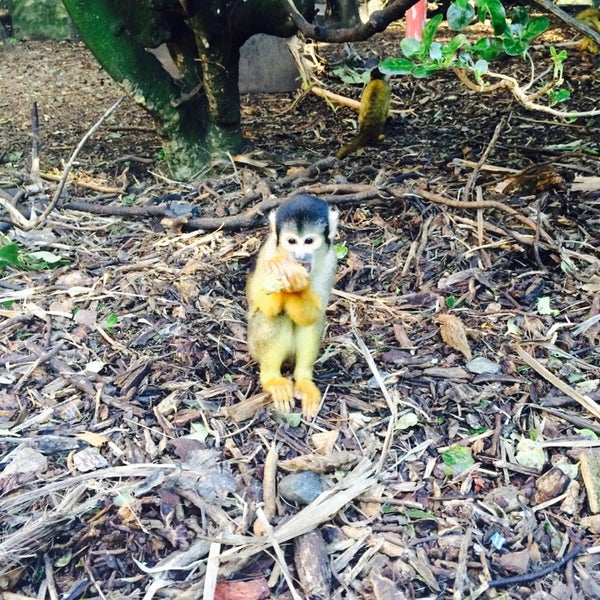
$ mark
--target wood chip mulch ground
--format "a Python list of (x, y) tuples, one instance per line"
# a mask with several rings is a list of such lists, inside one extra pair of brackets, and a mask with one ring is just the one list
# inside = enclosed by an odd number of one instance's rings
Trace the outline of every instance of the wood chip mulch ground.
[[(0, 594), (5, 598), (223, 598), (467, 598), (590, 599), (600, 597), (600, 170), (598, 116), (570, 122), (526, 111), (502, 91), (488, 97), (470, 92), (450, 74), (425, 80), (400, 79), (393, 84), (396, 115), (382, 144), (341, 162), (328, 157), (351, 135), (353, 112), (331, 109), (321, 98), (278, 95), (244, 99), (244, 128), (255, 150), (214, 176), (184, 185), (169, 181), (157, 156), (158, 143), (144, 114), (127, 101), (96, 134), (79, 157), (59, 207), (32, 231), (5, 226), (3, 246), (17, 248), (20, 267), (4, 263), (0, 285)], [(274, 413), (257, 383), (257, 370), (246, 351), (244, 285), (251, 261), (266, 233), (261, 210), (298, 191), (317, 194), (340, 208), (340, 260), (317, 377), (325, 401), (315, 421)], [(63, 160), (120, 93), (81, 45), (29, 42), (17, 47), (0, 46), (1, 192), (39, 216), (55, 191)], [(577, 110), (594, 110), (600, 97), (598, 74), (590, 56), (572, 50), (565, 71)], [(27, 186), (31, 99), (42, 111), (42, 189)], [(314, 472), (308, 505), (281, 497), (278, 485), (291, 474)], [(323, 77), (333, 91), (358, 97), (361, 88), (348, 88), (326, 72)], [(382, 54), (394, 52), (399, 39), (392, 30), (376, 42)], [(192, 219), (222, 220), (224, 228), (190, 227), (189, 207)], [(26, 79), (27, 65), (36, 65), (36, 75)], [(358, 46), (368, 56), (375, 44)]]

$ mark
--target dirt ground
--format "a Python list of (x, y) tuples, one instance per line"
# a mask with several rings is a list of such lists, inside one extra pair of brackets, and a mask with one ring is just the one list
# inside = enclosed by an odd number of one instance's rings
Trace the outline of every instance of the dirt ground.
[[(382, 144), (341, 161), (321, 162), (351, 137), (357, 115), (312, 95), (284, 94), (244, 97), (242, 111), (249, 152), (204, 180), (179, 185), (168, 177), (151, 120), (127, 99), (81, 151), (60, 207), (39, 227), (29, 233), (10, 226), (4, 213), (5, 244), (17, 241), (24, 263), (42, 249), (60, 261), (51, 269), (3, 267), (0, 289), (0, 589), (6, 598), (178, 598), (210, 598), (212, 577), (217, 577), (216, 598), (506, 598), (600, 598), (597, 437), (600, 432), (600, 159), (599, 116), (567, 120), (523, 108), (504, 90), (482, 95), (469, 90), (450, 73), (423, 80), (397, 78), (392, 82), (394, 115)], [(298, 191), (312, 192), (339, 206), (339, 243), (348, 249), (340, 261), (316, 380), (325, 397), (319, 416), (310, 422), (270, 411), (245, 345), (245, 277), (265, 233), (264, 219), (244, 229), (186, 230), (178, 219), (151, 218), (148, 209), (174, 201), (194, 209), (195, 218), (244, 216), (261, 200), (286, 197)], [(70, 43), (27, 42), (0, 46), (0, 190), (6, 198), (28, 189), (20, 204), (41, 214), (75, 145), (121, 93), (82, 45)], [(293, 470), (318, 472), (324, 493), (306, 507), (276, 494), (269, 535), (255, 535), (268, 480), (280, 481)], [(592, 57), (570, 45), (564, 76), (573, 96), (565, 109), (589, 112), (599, 107), (600, 85)], [(345, 85), (331, 73), (346, 50), (319, 46), (327, 66), (320, 79), (328, 90), (358, 99), (361, 87)], [(46, 189), (29, 188), (32, 102), (37, 102), (42, 146), (39, 169)], [(362, 57), (396, 55), (401, 32), (396, 28), (354, 47)], [(505, 61), (497, 68), (528, 81), (530, 64)], [(548, 68), (547, 45), (532, 51), (536, 76)], [(543, 41), (571, 43), (571, 31), (552, 29)], [(106, 208), (106, 215), (76, 208), (82, 201)], [(525, 168), (531, 177), (514, 178)]]

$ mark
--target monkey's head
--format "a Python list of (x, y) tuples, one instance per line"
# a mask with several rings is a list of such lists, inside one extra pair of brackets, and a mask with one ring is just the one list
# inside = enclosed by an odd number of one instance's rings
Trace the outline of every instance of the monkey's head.
[(273, 233), (275, 235), (277, 247), (286, 251), (298, 262), (303, 264), (310, 273), (315, 264), (315, 257), (329, 251), (337, 229), (338, 217), (338, 211), (332, 208), (323, 200), (311, 195), (302, 194), (289, 199), (281, 204), (277, 210), (271, 213), (270, 220)]

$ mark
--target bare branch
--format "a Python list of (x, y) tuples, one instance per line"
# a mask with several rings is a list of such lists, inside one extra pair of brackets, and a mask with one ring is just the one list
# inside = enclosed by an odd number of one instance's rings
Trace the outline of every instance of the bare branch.
[(373, 12), (365, 23), (360, 24), (353, 28), (345, 28), (333, 29), (320, 25), (315, 25), (308, 22), (298, 10), (292, 0), (281, 0), (290, 17), (301, 32), (307, 37), (317, 41), (338, 43), (342, 42), (363, 41), (375, 34), (383, 32), (390, 23), (403, 17), (409, 8), (416, 4), (416, 0), (396, 0), (382, 10)]

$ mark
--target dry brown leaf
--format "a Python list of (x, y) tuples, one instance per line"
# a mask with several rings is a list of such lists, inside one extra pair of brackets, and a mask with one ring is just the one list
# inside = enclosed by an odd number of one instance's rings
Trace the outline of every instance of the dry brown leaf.
[(312, 471), (318, 473), (326, 473), (334, 471), (338, 469), (349, 469), (356, 465), (359, 459), (357, 455), (353, 453), (345, 451), (338, 451), (327, 456), (323, 456), (316, 454), (311, 454), (303, 455), (287, 460), (281, 462), (280, 467), (290, 472), (307, 471)]
[(472, 354), (467, 338), (466, 330), (461, 320), (457, 316), (446, 314), (437, 316), (436, 320), (440, 325), (440, 333), (443, 340), (447, 345), (463, 354), (467, 360), (471, 360)]

